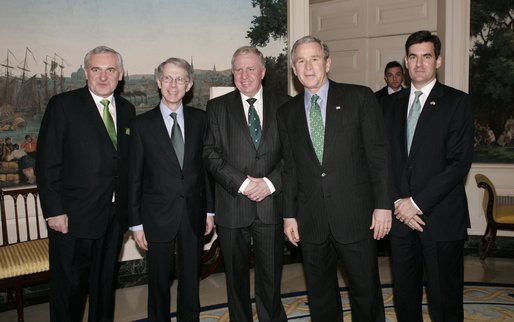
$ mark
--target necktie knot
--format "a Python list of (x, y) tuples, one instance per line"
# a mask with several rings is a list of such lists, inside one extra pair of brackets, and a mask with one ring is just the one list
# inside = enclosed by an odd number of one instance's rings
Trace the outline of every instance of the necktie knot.
[(317, 103), (317, 101), (319, 97), (317, 94), (315, 94), (311, 96), (311, 107), (320, 106)]
[(108, 107), (110, 103), (111, 102), (107, 99), (103, 99), (99, 102), (103, 105), (104, 109), (107, 108), (108, 108)]
[(170, 114), (170, 115), (174, 121), (175, 123), (177, 120), (177, 113), (173, 112)]
[(246, 101), (248, 102), (250, 106), (253, 106), (257, 99), (253, 98), (248, 98)]

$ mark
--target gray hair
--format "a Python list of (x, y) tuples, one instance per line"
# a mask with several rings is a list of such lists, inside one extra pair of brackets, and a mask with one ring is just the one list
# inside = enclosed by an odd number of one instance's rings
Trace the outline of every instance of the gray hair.
[(106, 46), (98, 46), (87, 53), (84, 58), (84, 65), (87, 70), (90, 66), (91, 58), (91, 56), (95, 54), (99, 54), (110, 53), (116, 55), (117, 65), (117, 67), (122, 73), (124, 69), (122, 57), (118, 52), (111, 48)]
[(326, 60), (330, 57), (330, 52), (327, 44), (321, 40), (313, 36), (309, 35), (307, 35), (297, 40), (294, 44), (291, 51), (291, 60), (294, 65), (296, 59), (295, 52), (297, 48), (298, 47), (303, 44), (310, 43), (315, 43), (319, 44), (323, 51), (325, 61)]
[(155, 76), (157, 81), (161, 79), (159, 78), (162, 78), (165, 65), (170, 64), (172, 64), (183, 69), (187, 72), (187, 76), (189, 80), (189, 83), (193, 82), (193, 69), (191, 65), (185, 60), (181, 58), (178, 58), (172, 57), (159, 64), (157, 68)]
[(265, 68), (265, 60), (263, 55), (257, 48), (250, 46), (242, 46), (235, 51), (232, 57), (231, 64), (233, 69), (236, 56), (241, 55), (249, 54), (253, 54), (257, 55), (263, 68)]

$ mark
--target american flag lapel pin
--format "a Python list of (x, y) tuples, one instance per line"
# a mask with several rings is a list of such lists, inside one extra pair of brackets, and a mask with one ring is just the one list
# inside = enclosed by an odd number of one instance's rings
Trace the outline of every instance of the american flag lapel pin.
[(341, 108), (341, 106), (336, 106), (336, 110), (340, 110)]
[(436, 105), (436, 102), (435, 101), (431, 101), (429, 104), (433, 107), (437, 106)]

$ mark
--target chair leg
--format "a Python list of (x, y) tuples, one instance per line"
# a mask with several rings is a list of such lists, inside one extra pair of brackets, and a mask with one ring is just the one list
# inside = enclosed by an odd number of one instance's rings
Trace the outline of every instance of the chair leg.
[(482, 239), (482, 254), (480, 258), (480, 260), (485, 260), (485, 259), (490, 251), (494, 246), (497, 232), (497, 228), (496, 223), (492, 222), (489, 222), (487, 226), (486, 231)]
[(16, 288), (15, 293), (18, 318), (18, 322), (24, 322), (23, 305), (23, 289), (21, 288)]

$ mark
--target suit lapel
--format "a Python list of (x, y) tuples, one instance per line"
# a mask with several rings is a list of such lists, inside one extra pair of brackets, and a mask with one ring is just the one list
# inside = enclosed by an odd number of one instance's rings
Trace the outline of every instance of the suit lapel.
[(94, 133), (96, 133), (102, 141), (107, 144), (110, 148), (115, 149), (110, 138), (101, 116), (99, 112), (95, 102), (87, 86), (83, 88), (82, 97), (83, 105), (85, 115), (90, 121), (94, 129)]
[(347, 100), (348, 96), (346, 92), (338, 91), (332, 82), (330, 82), (328, 92), (326, 110), (326, 114), (324, 148), (324, 153), (323, 160), (329, 159), (330, 154), (333, 149), (330, 149), (330, 147), (334, 146), (334, 141), (337, 136), (337, 132), (339, 127), (343, 126), (343, 118), (345, 106), (348, 104)]
[(316, 155), (312, 142), (310, 135), (305, 108), (304, 98), (305, 92), (302, 92), (293, 98), (293, 100), (296, 100), (294, 105), (296, 106), (297, 112), (293, 114), (295, 119), (294, 124), (298, 124), (301, 137), (305, 142), (304, 146), (308, 147), (312, 161), (320, 167), (322, 167)]
[(179, 162), (172, 144), (171, 138), (168, 133), (164, 120), (160, 111), (159, 104), (151, 112), (151, 120), (152, 126), (148, 127), (147, 131), (152, 131), (153, 135), (155, 138), (155, 144), (161, 146), (161, 151), (163, 151), (164, 155), (178, 167), (180, 167)]
[(399, 124), (401, 125), (395, 128), (397, 140), (402, 152), (405, 159), (408, 156), (407, 151), (406, 127), (408, 106), (409, 97), (410, 93), (410, 89), (408, 90), (401, 90), (401, 92), (397, 94), (396, 99), (397, 100), (392, 106), (395, 120), (394, 124)]
[(199, 133), (204, 133), (197, 127), (199, 126), (194, 117), (192, 111), (191, 112), (192, 107), (184, 106), (183, 112), (184, 110), (185, 142), (185, 147), (184, 156), (183, 169), (189, 164), (188, 160), (192, 159), (193, 155), (193, 152), (196, 147), (193, 146), (197, 141), (195, 136)]

